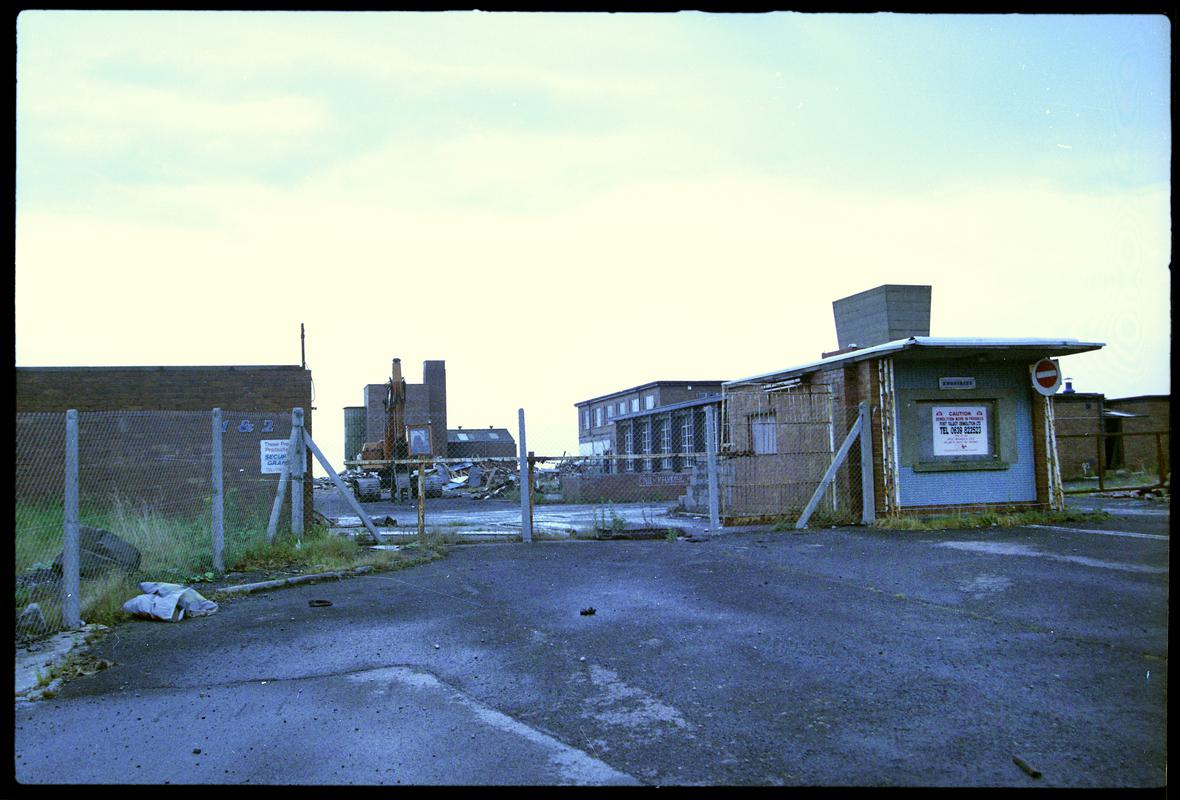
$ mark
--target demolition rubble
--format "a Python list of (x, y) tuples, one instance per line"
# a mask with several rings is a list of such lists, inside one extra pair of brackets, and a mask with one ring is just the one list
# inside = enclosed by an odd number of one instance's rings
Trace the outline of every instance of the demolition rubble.
[[(519, 468), (516, 460), (502, 459), (471, 460), (452, 463), (439, 459), (426, 467), (422, 480), (425, 497), (466, 498), (481, 500), (500, 498), (511, 491), (519, 489)], [(341, 480), (361, 502), (381, 501), (384, 489), (393, 501), (417, 499), (419, 485), (418, 466), (413, 463), (395, 466), (392, 478), (389, 470), (375, 471), (353, 467), (340, 474)], [(583, 465), (564, 458), (556, 465), (536, 464), (534, 470), (534, 489), (547, 495), (560, 494), (562, 475), (582, 473)], [(319, 488), (332, 488), (331, 479), (318, 477), (314, 484)]]

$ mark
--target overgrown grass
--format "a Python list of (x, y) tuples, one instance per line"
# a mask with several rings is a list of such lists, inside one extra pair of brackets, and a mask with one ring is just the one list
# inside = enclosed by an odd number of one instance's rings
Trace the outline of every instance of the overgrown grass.
[[(860, 523), (860, 516), (850, 511), (833, 511), (829, 508), (817, 508), (808, 520), (807, 528), (817, 528), (838, 527), (856, 525)], [(773, 526), (773, 530), (777, 531), (794, 530), (797, 522), (802, 513), (801, 509), (790, 509)]]
[[(140, 550), (141, 566), (132, 574), (113, 573), (97, 578), (81, 579), (82, 618), (87, 622), (111, 625), (128, 618), (121, 605), (139, 592), (138, 583), (147, 580), (193, 585), (197, 588), (214, 577), (209, 515), (198, 512), (184, 518), (137, 508), (116, 499), (100, 507), (88, 503), (79, 523), (107, 529)], [(226, 572), (267, 571), (279, 570), (305, 572), (335, 571), (364, 565), (379, 569), (397, 569), (438, 558), (446, 553), (443, 536), (428, 537), (425, 547), (414, 542), (397, 551), (371, 550), (348, 538), (335, 536), (319, 525), (310, 525), (298, 547), (290, 534), (277, 536), (273, 544), (266, 540), (266, 519), (261, 512), (251, 514), (238, 507), (235, 497), (227, 496), (224, 557)], [(47, 569), (62, 550), (63, 513), (61, 506), (17, 504), (15, 518), (15, 570), (18, 576), (39, 565)], [(17, 612), (31, 602), (38, 602), (49, 629), (62, 628), (61, 591), (17, 589), (14, 598)]]
[(930, 516), (926, 517), (898, 515), (877, 518), (874, 527), (895, 530), (920, 531), (950, 530), (993, 527), (1015, 527), (1038, 524), (1058, 524), (1068, 522), (1079, 522), (1102, 521), (1110, 518), (1110, 514), (1103, 511), (1066, 510), (1061, 512), (1028, 510), (1015, 512), (985, 512)]

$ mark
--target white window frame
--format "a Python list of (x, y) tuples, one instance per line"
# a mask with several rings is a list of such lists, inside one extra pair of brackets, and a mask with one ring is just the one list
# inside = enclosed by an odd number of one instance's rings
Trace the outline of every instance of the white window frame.
[(672, 425), (671, 414), (666, 414), (661, 421), (661, 450), (665, 455), (661, 462), (663, 470), (671, 470), (673, 466), (672, 459), (670, 455), (672, 451), (672, 437), (671, 433)]
[(650, 410), (654, 409), (655, 405), (655, 397), (654, 393), (648, 393), (644, 398), (645, 410)]
[(603, 424), (603, 410), (601, 406), (595, 408), (594, 411), (595, 427), (601, 427)]
[(631, 413), (638, 413), (640, 409), (640, 397), (632, 397), (630, 403), (631, 401)]

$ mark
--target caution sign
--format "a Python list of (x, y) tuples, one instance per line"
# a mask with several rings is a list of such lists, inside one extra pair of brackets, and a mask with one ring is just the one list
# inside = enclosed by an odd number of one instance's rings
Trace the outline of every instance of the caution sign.
[(287, 462), (288, 440), (283, 439), (279, 440), (260, 440), (261, 473), (265, 474), (272, 473), (281, 473)]
[(936, 406), (932, 408), (933, 442), (933, 456), (988, 455), (988, 406)]

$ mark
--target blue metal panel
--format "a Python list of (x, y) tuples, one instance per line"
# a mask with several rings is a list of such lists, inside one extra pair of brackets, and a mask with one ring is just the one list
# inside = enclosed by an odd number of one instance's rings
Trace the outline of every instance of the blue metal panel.
[[(1015, 426), (1016, 458), (1007, 470), (933, 472), (917, 472), (911, 467), (903, 465), (899, 468), (901, 506), (951, 505), (984, 503), (1029, 502), (1036, 500), (1032, 421), (1027, 365), (1024, 361), (983, 364), (972, 364), (957, 360), (910, 362), (894, 361), (894, 389), (930, 389), (932, 399), (938, 396), (938, 380), (940, 376), (975, 377), (977, 389), (1010, 392), (1012, 417), (999, 420), (1000, 425)], [(899, 436), (906, 437), (907, 431), (899, 430)]]

